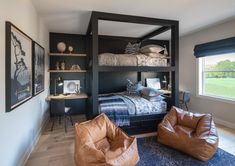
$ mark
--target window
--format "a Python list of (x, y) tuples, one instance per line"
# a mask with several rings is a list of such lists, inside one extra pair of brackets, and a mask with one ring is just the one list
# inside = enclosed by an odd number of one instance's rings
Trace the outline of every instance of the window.
[(199, 94), (201, 95), (215, 97), (225, 99), (235, 100), (235, 53), (231, 53), (229, 54), (223, 54), (211, 56), (208, 56), (199, 58)]

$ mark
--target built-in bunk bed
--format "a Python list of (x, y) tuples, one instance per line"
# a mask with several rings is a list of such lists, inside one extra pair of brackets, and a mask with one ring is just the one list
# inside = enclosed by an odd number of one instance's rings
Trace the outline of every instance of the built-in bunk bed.
[[(89, 116), (93, 117), (103, 112), (107, 113), (109, 117), (129, 133), (138, 133), (156, 131), (157, 125), (173, 105), (178, 106), (178, 97), (179, 93), (178, 86), (178, 39), (179, 41), (178, 21), (125, 15), (99, 12), (92, 12), (90, 21), (87, 32), (88, 46), (87, 52), (89, 56), (89, 63), (88, 61), (89, 71), (90, 89)], [(98, 34), (99, 29), (98, 22), (100, 20), (113, 21), (129, 23), (153, 25), (159, 27), (147, 34), (137, 37), (102, 36)], [(146, 88), (146, 78), (159, 78), (159, 79), (169, 83), (171, 92), (165, 95), (164, 91), (154, 91), (149, 92), (150, 88)], [(170, 40), (156, 40), (150, 39), (171, 29), (171, 36)], [(162, 99), (152, 101), (142, 96), (151, 93), (157, 93), (161, 92)], [(147, 51), (150, 49), (161, 49), (155, 54), (151, 54)], [(138, 53), (133, 53), (132, 50), (136, 45), (140, 49)], [(132, 93), (133, 87), (136, 88), (137, 93)], [(126, 111), (128, 109), (128, 116), (127, 118)], [(113, 112), (117, 111), (118, 116)], [(165, 88), (169, 89), (166, 84)]]

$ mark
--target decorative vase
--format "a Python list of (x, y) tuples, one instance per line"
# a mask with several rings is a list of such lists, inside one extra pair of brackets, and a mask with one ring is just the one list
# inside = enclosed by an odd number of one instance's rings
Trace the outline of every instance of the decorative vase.
[(65, 61), (62, 61), (61, 64), (61, 70), (65, 70)]
[(63, 42), (59, 42), (57, 45), (57, 49), (60, 53), (64, 53), (66, 49), (66, 44)]
[(73, 51), (73, 47), (71, 46), (69, 46), (68, 49), (70, 53), (70, 55)]

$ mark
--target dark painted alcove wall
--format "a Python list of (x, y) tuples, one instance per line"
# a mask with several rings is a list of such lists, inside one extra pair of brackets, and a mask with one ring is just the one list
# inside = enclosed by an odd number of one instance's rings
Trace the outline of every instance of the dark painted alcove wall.
[[(77, 53), (84, 54), (86, 53), (86, 38), (84, 35), (70, 34), (54, 33), (50, 33), (50, 52), (52, 53), (56, 53), (58, 52), (57, 47), (57, 43), (62, 42), (64, 42), (68, 48), (68, 46), (72, 46), (74, 48), (73, 53)], [(61, 77), (65, 80), (80, 80), (81, 88), (82, 86), (81, 92), (86, 92), (87, 91), (86, 80), (87, 73), (50, 73), (50, 93), (53, 94), (54, 92), (54, 80), (59, 77)], [(70, 69), (73, 64), (79, 64), (82, 70), (86, 70), (86, 65), (87, 57), (75, 57), (55, 56), (51, 56), (50, 59), (50, 69), (55, 69), (56, 62), (58, 62), (65, 61), (66, 65), (66, 69)], [(86, 109), (86, 99), (81, 99), (83, 100), (66, 100), (66, 106), (71, 107), (72, 109), (72, 113), (74, 114), (78, 114), (85, 113)], [(59, 93), (63, 93), (63, 87), (57, 87), (57, 92)], [(64, 52), (68, 54), (68, 49)]]
[[(57, 42), (64, 42), (67, 46), (73, 46), (74, 50), (73, 53), (87, 53), (87, 57), (60, 57), (58, 56), (54, 57), (50, 57), (50, 69), (55, 69), (55, 65), (57, 61), (61, 61), (65, 60), (66, 64), (66, 68), (68, 69), (74, 64), (79, 64), (82, 69), (87, 69), (88, 71), (87, 73), (50, 73), (50, 93), (53, 94), (54, 92), (54, 79), (60, 76), (65, 80), (74, 80), (78, 79), (81, 81), (82, 91), (88, 93), (90, 96), (90, 87), (91, 81), (89, 76), (89, 68), (88, 70), (89, 59), (91, 59), (91, 47), (89, 39), (87, 39), (85, 35), (70, 34), (54, 33), (50, 33), (50, 52), (57, 53)], [(126, 87), (127, 79), (129, 79), (134, 82), (138, 81), (142, 81), (143, 84), (145, 84), (145, 78), (150, 78), (159, 77), (162, 81), (164, 76), (166, 76), (169, 83), (169, 73), (146, 72), (142, 72), (140, 79), (137, 72), (99, 72), (99, 93), (105, 93), (125, 91)], [(128, 42), (135, 42), (139, 41), (135, 38), (123, 37), (101, 36), (99, 38), (99, 53), (108, 53), (106, 52), (115, 53), (124, 53), (125, 48)], [(73, 114), (78, 114), (88, 112), (88, 107), (85, 99), (83, 100), (70, 100), (66, 101), (66, 105), (73, 108), (72, 109)], [(169, 52), (169, 41), (165, 40), (148, 40), (141, 43), (141, 47), (148, 44), (157, 44), (162, 46), (166, 45)], [(58, 92), (63, 94), (63, 88), (58, 87)]]

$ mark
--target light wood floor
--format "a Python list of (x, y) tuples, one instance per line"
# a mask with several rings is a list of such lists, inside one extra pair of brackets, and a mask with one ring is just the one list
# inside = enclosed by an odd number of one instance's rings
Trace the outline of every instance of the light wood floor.
[[(51, 123), (48, 123), (46, 128), (39, 140), (34, 150), (31, 154), (26, 165), (27, 166), (74, 166), (74, 161), (73, 157), (74, 149), (74, 129), (69, 122), (68, 125), (68, 132), (66, 133), (65, 134), (64, 129), (63, 122), (60, 126), (56, 120), (56, 123), (52, 132), (50, 131)], [(217, 125), (219, 136), (219, 147), (224, 150), (234, 155), (235, 155), (235, 130), (231, 129), (228, 128), (221, 125)], [(75, 122), (81, 122), (85, 120), (85, 116), (77, 116), (73, 118)], [(135, 136), (139, 137), (144, 137), (149, 136), (156, 135), (156, 133), (148, 133), (150, 134), (138, 135)]]

